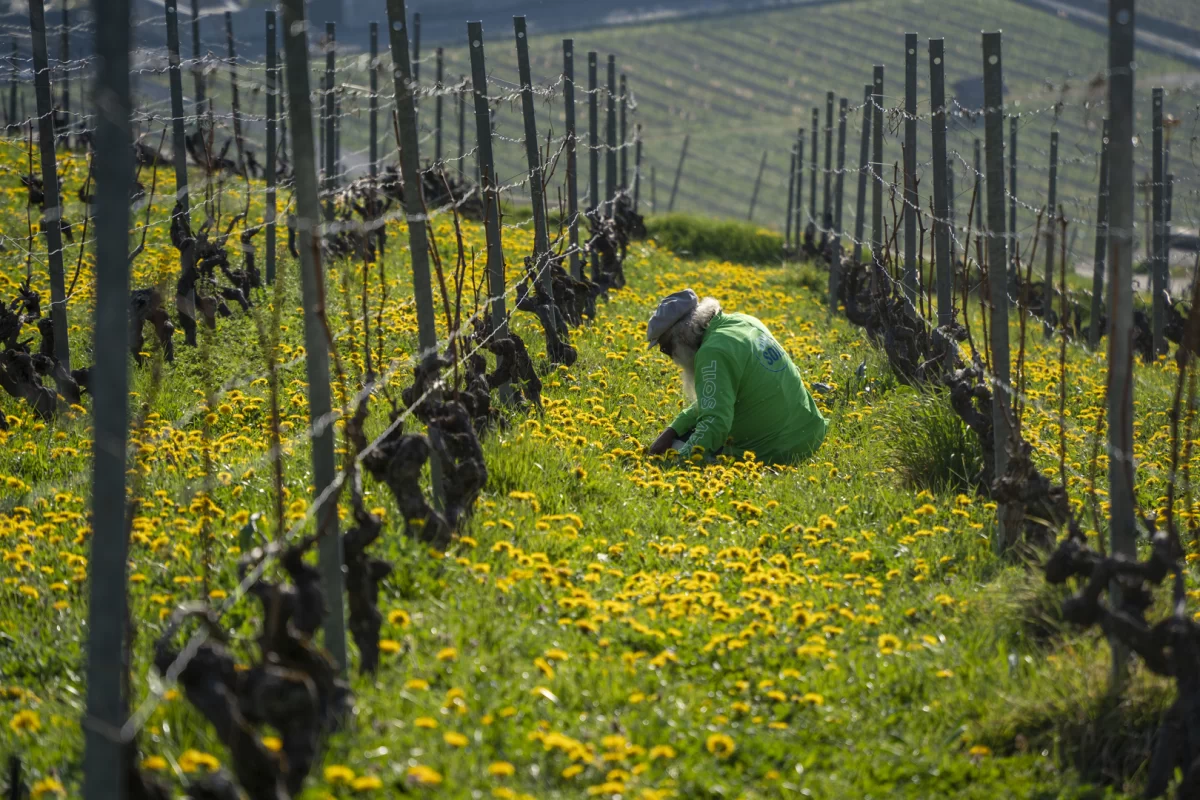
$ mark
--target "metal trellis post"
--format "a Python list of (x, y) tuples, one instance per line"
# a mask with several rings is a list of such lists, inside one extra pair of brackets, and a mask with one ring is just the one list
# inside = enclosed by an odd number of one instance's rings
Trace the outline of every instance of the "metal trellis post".
[(690, 139), (690, 134), (685, 134), (676, 171), (668, 204), (668, 214), (674, 210), (675, 202), (687, 152)]
[(544, 194), (544, 173), (541, 155), (539, 150), (525, 16), (514, 16), (513, 21), (516, 44), (524, 126), (524, 136), (531, 197), (532, 201), (535, 239), (534, 248), (534, 264), (544, 291), (553, 303), (554, 298), (552, 275), (547, 262), (549, 251), (548, 232)]
[(626, 74), (621, 73), (619, 80), (619, 93), (620, 97), (619, 116), (619, 142), (620, 146), (619, 157), (619, 181), (620, 191), (628, 191), (627, 152), (627, 121), (628, 99), (628, 87)]
[(615, 55), (609, 54), (607, 64), (606, 132), (606, 141), (605, 200), (606, 204), (605, 215), (609, 217), (615, 216), (615, 208), (614, 204), (619, 177), (618, 172), (617, 146), (616, 73)]
[[(1007, 268), (1008, 263), (1004, 210), (1005, 193), (1003, 125), (1004, 119), (1001, 32), (985, 32), (982, 37), (987, 183), (987, 248), (990, 303), (990, 323), (993, 408), (993, 424), (995, 448), (995, 475), (999, 477), (1005, 473), (1008, 461), (1007, 446), (1010, 438), (1011, 418)], [(1001, 547), (1010, 543), (1002, 541)]]
[(489, 301), (491, 326), (497, 337), (504, 337), (507, 324), (505, 305), (505, 271), (499, 219), (499, 192), (493, 157), (491, 121), (487, 90), (487, 79), (482, 22), (469, 22), (468, 29), (477, 142), (476, 150), (485, 215)]
[(633, 186), (633, 208), (634, 212), (638, 211), (639, 207), (643, 152), (643, 144), (641, 132), (641, 123), (637, 123), (634, 128), (635, 156)]
[(589, 190), (587, 207), (590, 211), (599, 207), (599, 128), (598, 105), (598, 54), (591, 50), (588, 55), (589, 161)]
[(826, 92), (826, 119), (824, 129), (824, 139), (825, 145), (824, 164), (823, 197), (822, 215), (819, 223), (822, 231), (828, 233), (832, 228), (832, 221), (831, 193), (834, 123), (834, 110), (835, 94), (831, 91)]
[[(466, 89), (460, 88), (456, 93), (458, 117), (458, 168), (460, 176), (465, 178), (466, 140), (465, 128), (466, 114)], [(465, 75), (460, 75), (460, 87), (465, 86), (466, 79)]]
[(764, 150), (762, 156), (751, 196), (747, 219), (748, 221), (752, 221), (755, 208), (761, 185), (762, 177), (765, 170), (768, 155), (768, 151)]
[(848, 103), (846, 97), (841, 97), (839, 103), (837, 157), (837, 175), (834, 191), (833, 232), (829, 284), (829, 311), (830, 317), (836, 312), (838, 304), (840, 269), (841, 265), (841, 240), (843, 216), (847, 111)]
[(130, 0), (93, 0), (92, 8), (96, 21), (94, 51), (97, 57), (96, 87), (105, 100), (96, 104), (95, 147), (106, 156), (96, 160), (96, 286), (94, 339), (105, 346), (95, 348), (94, 380), (91, 385), (93, 432), (91, 548), (89, 562), (89, 609), (87, 649), (86, 716), (84, 722), (83, 795), (86, 800), (124, 800), (128, 795), (128, 746), (118, 734), (126, 722), (126, 638), (129, 621), (126, 589), (130, 512), (126, 492), (128, 432), (128, 366), (130, 267), (128, 256), (130, 215), (129, 197), (134, 169), (131, 118), (133, 112), (130, 88)]
[(177, 0), (166, 0), (165, 4), (167, 40), (169, 63), (168, 73), (171, 99), (173, 159), (176, 184), (175, 200), (182, 204), (182, 213), (188, 214), (190, 206), (188, 184), (186, 140), (179, 47)]
[(235, 145), (238, 156), (238, 168), (245, 168), (244, 140), (243, 138), (240, 108), (238, 80), (236, 64), (236, 55), (233, 30), (232, 12), (226, 11), (224, 16), (227, 44), (229, 78), (230, 76), (232, 119)]
[(1110, 127), (1109, 118), (1104, 118), (1102, 126), (1102, 138), (1100, 155), (1097, 200), (1097, 218), (1095, 232), (1092, 297), (1091, 301), (1089, 335), (1089, 347), (1094, 350), (1098, 345), (1101, 332), (1100, 320), (1104, 299), (1106, 254), (1108, 241), (1109, 159)]
[(798, 128), (796, 147), (795, 188), (794, 226), (794, 233), (796, 252), (800, 252), (803, 240), (803, 227), (801, 223), (803, 214), (803, 191), (804, 161), (805, 129)]
[[(1111, 553), (1135, 558), (1137, 537), (1134, 496), (1135, 468), (1133, 457), (1133, 408), (1132, 349), (1133, 293), (1132, 286), (1134, 203), (1133, 127), (1134, 123), (1135, 31), (1134, 0), (1109, 0), (1109, 23), (1108, 101), (1110, 114), (1108, 263), (1111, 273), (1109, 284), (1108, 362), (1109, 368), (1108, 415), (1109, 481)], [(1117, 663), (1124, 660), (1114, 655), (1114, 678), (1119, 678)]]
[(885, 240), (883, 228), (883, 187), (882, 170), (883, 148), (883, 109), (884, 65), (875, 65), (873, 76), (873, 91), (871, 101), (873, 106), (872, 123), (872, 150), (871, 169), (872, 189), (872, 271), (871, 282), (874, 287), (878, 288), (879, 274), (883, 269), (883, 252)]
[(819, 108), (814, 107), (811, 112), (811, 119), (812, 125), (811, 129), (810, 188), (810, 200), (808, 208), (808, 226), (815, 230), (819, 225), (819, 214), (817, 202), (817, 196), (819, 165), (819, 148), (820, 114)]
[(199, 4), (201, 0), (191, 0), (192, 55), (193, 59), (192, 70), (194, 83), (195, 105), (195, 112), (198, 126), (203, 126), (203, 116), (206, 109), (206, 91), (204, 75), (204, 66), (201, 59), (200, 10)]
[(325, 196), (325, 218), (328, 223), (334, 219), (334, 195), (337, 183), (336, 146), (334, 125), (335, 121), (336, 53), (336, 22), (327, 22), (325, 26), (325, 48), (326, 64), (323, 99), (324, 115), (324, 164), (325, 170), (323, 191)]
[(72, 127), (70, 119), (70, 72), (68, 65), (70, 58), (70, 8), (65, 2), (61, 8), (62, 24), (60, 39), (60, 63), (62, 71), (61, 80), (61, 109), (62, 117), (65, 127), (65, 132), (69, 132)]
[(434, 89), (436, 93), (435, 98), (435, 162), (440, 166), (443, 160), (443, 111), (444, 53), (443, 47), (437, 47), (436, 52), (435, 76), (436, 81)]
[(1168, 289), (1167, 270), (1164, 255), (1164, 200), (1165, 170), (1163, 152), (1164, 130), (1163, 126), (1164, 92), (1160, 86), (1152, 89), (1152, 168), (1151, 172), (1152, 186), (1152, 228), (1151, 232), (1152, 252), (1150, 267), (1152, 290), (1152, 329), (1153, 353), (1155, 357), (1166, 352), (1164, 336), (1165, 324), (1165, 293)]
[(916, 298), (918, 290), (917, 240), (918, 216), (921, 212), (917, 184), (916, 166), (917, 128), (916, 120), (917, 106), (917, 78), (918, 64), (917, 49), (918, 37), (916, 33), (905, 33), (905, 102), (903, 159), (904, 181), (904, 203), (903, 208), (904, 232), (904, 270), (903, 283), (906, 295), (911, 302)]
[(68, 373), (71, 368), (63, 262), (62, 229), (63, 209), (57, 172), (52, 94), (46, 42), (45, 16), (43, 0), (29, 0), (30, 25), (32, 38), (34, 76), (38, 118), (39, 144), (45, 211), (42, 223), (47, 242), (51, 296), (50, 314), (53, 326), (55, 358)]
[(1009, 265), (1006, 269), (1007, 275), (1007, 290), (1010, 296), (1016, 297), (1016, 262), (1020, 254), (1020, 243), (1018, 238), (1017, 219), (1018, 204), (1017, 197), (1017, 146), (1018, 116), (1009, 117), (1010, 129), (1009, 147), (1006, 155), (1009, 161), (1009, 183), (1008, 190), (1009, 216), (1007, 233), (1012, 242), (1007, 248), (1007, 255), (1009, 259)]
[(1045, 280), (1042, 312), (1044, 336), (1049, 339), (1053, 333), (1053, 327), (1050, 322), (1053, 309), (1054, 289), (1055, 282), (1054, 277), (1056, 238), (1057, 177), (1059, 133), (1052, 130), (1050, 141), (1047, 211), (1044, 220), (1045, 242)]
[(792, 226), (794, 205), (796, 158), (796, 148), (793, 144), (790, 154), (785, 224), (784, 250), (786, 254), (792, 252)]
[(577, 176), (577, 154), (575, 100), (574, 39), (563, 39), (564, 108), (565, 114), (567, 169), (566, 181), (567, 189), (568, 238), (570, 274), (578, 280), (583, 280), (582, 267), (579, 255), (579, 222)]
[[(948, 181), (951, 174), (947, 158), (944, 44), (944, 39), (930, 39), (928, 45), (930, 76), (930, 97), (932, 137), (934, 219), (933, 230), (934, 257), (937, 280), (938, 327), (947, 326), (952, 322), (953, 308), (953, 258), (951, 253), (950, 192)], [(948, 348), (948, 352), (953, 355), (953, 348)]]
[(865, 230), (865, 220), (866, 198), (870, 168), (870, 152), (873, 84), (865, 84), (863, 94), (863, 111), (856, 202), (856, 211), (853, 248), (853, 261), (859, 264), (862, 260), (862, 248)]
[(277, 31), (276, 12), (268, 9), (265, 14), (266, 63), (266, 146), (265, 159), (266, 203), (264, 211), (265, 231), (265, 275), (267, 286), (274, 286), (276, 275), (276, 253), (277, 177), (276, 162), (279, 77), (277, 63)]
[[(309, 81), (309, 49), (304, 0), (282, 0), (284, 57), (293, 140), (297, 248), (300, 254), (302, 303), (304, 310), (305, 339), (314, 493), (320, 498), (335, 480), (334, 427), (330, 423), (332, 410), (329, 365), (329, 343), (320, 316), (319, 300), (324, 274), (321, 263), (320, 231), (321, 217), (316, 173), (312, 106)], [(334, 495), (323, 500), (314, 510), (319, 535), (319, 564), (327, 609), (323, 628), (325, 645), (343, 673), (348, 667), (343, 597), (342, 550)]]

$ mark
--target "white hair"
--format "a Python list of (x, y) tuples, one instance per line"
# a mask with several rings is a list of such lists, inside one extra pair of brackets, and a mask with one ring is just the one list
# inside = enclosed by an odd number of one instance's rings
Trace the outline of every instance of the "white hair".
[(687, 402), (692, 403), (696, 400), (694, 373), (695, 356), (711, 321), (721, 310), (719, 301), (712, 297), (705, 297), (689, 314), (678, 321), (661, 336), (658, 343), (672, 353), (671, 358), (681, 368), (683, 392)]

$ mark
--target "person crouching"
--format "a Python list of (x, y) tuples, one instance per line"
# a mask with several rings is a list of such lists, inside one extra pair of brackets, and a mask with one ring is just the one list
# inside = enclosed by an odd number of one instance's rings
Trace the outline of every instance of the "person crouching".
[(656, 345), (681, 368), (684, 393), (690, 405), (673, 420), (648, 449), (651, 455), (661, 455), (674, 448), (685, 459), (701, 448), (710, 457), (722, 452), (737, 456), (748, 450), (762, 461), (780, 464), (794, 463), (812, 456), (823, 442), (828, 426), (794, 363), (761, 321), (747, 314), (722, 312), (719, 301), (709, 296), (701, 300), (689, 287), (662, 299), (646, 327), (649, 346)]

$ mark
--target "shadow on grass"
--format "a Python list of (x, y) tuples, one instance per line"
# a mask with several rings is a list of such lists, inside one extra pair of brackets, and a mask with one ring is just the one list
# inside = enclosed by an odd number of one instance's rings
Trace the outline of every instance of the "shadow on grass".
[(1082, 781), (1132, 794), (1140, 794), (1161, 718), (1174, 699), (1176, 690), (1167, 682), (1143, 671), (1138, 664), (1131, 664), (1131, 674), (1122, 693), (1115, 697), (1109, 692), (1110, 652), (1102, 639), (1065, 641), (1056, 652), (1045, 657), (1047, 666), (1054, 671), (1051, 680), (1030, 681), (1021, 692), (1004, 696), (989, 716), (985, 716), (978, 725), (974, 740), (991, 748), (996, 754), (1041, 753), (1053, 756), (1058, 765), (1075, 771)]

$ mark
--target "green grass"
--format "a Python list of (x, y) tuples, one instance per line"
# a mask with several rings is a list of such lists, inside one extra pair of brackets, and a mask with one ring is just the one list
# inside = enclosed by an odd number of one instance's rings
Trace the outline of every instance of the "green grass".
[(659, 245), (682, 256), (693, 259), (725, 261), (744, 264), (778, 264), (782, 257), (783, 242), (779, 235), (748, 223), (714, 220), (691, 215), (671, 214), (647, 219), (647, 232)]
[[(943, 463), (955, 449), (931, 445), (928, 461), (895, 466), (896, 444), (948, 423), (943, 411), (921, 423), (921, 400), (898, 386), (878, 351), (845, 319), (829, 319), (814, 266), (752, 267), (722, 259), (688, 260), (652, 243), (634, 243), (625, 269), (631, 284), (600, 305), (598, 321), (572, 332), (581, 357), (574, 367), (549, 370), (533, 316), (520, 313), (513, 323), (546, 375), (545, 414), (520, 416), (483, 440), (490, 479), (472, 518), (444, 558), (404, 538), (392, 496), (368, 478), (366, 500), (388, 519), (375, 553), (395, 565), (380, 597), (391, 653), (375, 678), (352, 677), (357, 714), (328, 744), (308, 797), (351, 796), (331, 765), (382, 782), (374, 796), (687, 797), (1097, 797), (1096, 781), (1113, 783), (1115, 796), (1137, 796), (1141, 761), (1115, 759), (1117, 775), (1075, 758), (1081, 737), (1116, 747), (1129, 732), (1093, 723), (1108, 652), (1095, 636), (1034, 631), (1024, 602), (1036, 577), (992, 552), (993, 508), (946, 482), (910, 487), (902, 470)], [(238, 313), (199, 349), (184, 348), (157, 386), (147, 369), (134, 369), (132, 390), (153, 415), (136, 439), (137, 505), (129, 557), (134, 703), (148, 697), (150, 649), (172, 607), (236, 587), (237, 534), (245, 515), (273, 508), (266, 430), (267, 387), (258, 382), (222, 389), (226, 381), (265, 370), (252, 319)], [(0, 676), (0, 752), (19, 755), (32, 781), (53, 777), (78, 796), (90, 547), (112, 534), (87, 528), (90, 420), (83, 412), (44, 425), (8, 396), (0, 398), (12, 429), (0, 437)], [(644, 323), (659, 296), (686, 285), (765, 321), (819, 395), (832, 429), (812, 461), (782, 470), (747, 461), (681, 466), (644, 456), (644, 448), (682, 406), (677, 369), (644, 345)], [(1138, 504), (1157, 509), (1166, 491), (1173, 360), (1136, 371)], [(390, 392), (406, 385), (417, 331), (404, 226), (389, 224), (386, 304), (373, 278), (367, 292), (371, 310), (383, 304), (384, 360), (395, 359)], [(1067, 440), (1070, 497), (1085, 501), (1094, 422), (1104, 408), (1103, 358), (1069, 347)], [(210, 728), (177, 696), (155, 708), (138, 740), (139, 757), (162, 757), (165, 778), (181, 787), (194, 776), (174, 767), (189, 748), (229, 761)], [(1057, 347), (1030, 336), (1026, 433), (1040, 468), (1057, 469)], [(299, 516), (310, 499), (303, 364), (283, 375), (288, 515)], [(352, 392), (359, 381), (358, 266), (339, 262), (326, 272), (330, 319)], [(145, 255), (135, 263), (135, 287), (173, 274), (178, 264), (163, 225), (153, 225)], [(297, 357), (302, 326), (293, 260), (283, 254), (282, 358)], [(1157, 715), (1169, 686), (1137, 670), (1128, 718), (1143, 727)], [(70, 302), (77, 361), (90, 364), (91, 267), (85, 259), (81, 293)], [(253, 659), (258, 607), (241, 601), (223, 619), (238, 659)], [(515, 265), (533, 246), (528, 224), (504, 230), (507, 262)], [(23, 231), (22, 196), (0, 197), (0, 225)], [(432, 224), (441, 253), (452, 264), (452, 226), (443, 215)], [(0, 293), (12, 296), (24, 265), (11, 259), (0, 271)], [(75, 158), (63, 169), (69, 198), (83, 181), (84, 161)], [(153, 220), (166, 218), (171, 176), (161, 174)], [(376, 398), (367, 434), (376, 436), (386, 424), (386, 403)], [(191, 508), (204, 486), (217, 509), (204, 519)], [(483, 253), (482, 230), (466, 226), (466, 247)], [(218, 391), (212, 418), (196, 412), (206, 391)], [(36, 714), (37, 730), (10, 725), (22, 711)], [(261, 195), (256, 185), (250, 220), (259, 219)]]

